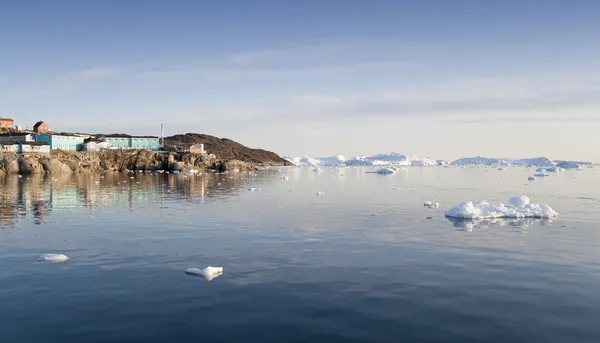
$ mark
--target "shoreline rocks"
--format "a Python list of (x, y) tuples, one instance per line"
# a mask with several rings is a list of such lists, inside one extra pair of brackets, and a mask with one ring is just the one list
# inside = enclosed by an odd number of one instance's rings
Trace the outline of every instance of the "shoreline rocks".
[(109, 171), (118, 171), (123, 172), (128, 171), (147, 170), (152, 171), (156, 170), (185, 172), (191, 170), (199, 171), (207, 169), (221, 172), (232, 170), (254, 170), (264, 166), (284, 166), (284, 162), (279, 163), (269, 161), (264, 163), (248, 162), (237, 160), (222, 160), (208, 156), (186, 152), (176, 152), (137, 150), (114, 150), (98, 152), (71, 152), (55, 150), (50, 154), (30, 154), (0, 153), (0, 174), (21, 174), (25, 175), (40, 174), (62, 175), (76, 173), (95, 173)]

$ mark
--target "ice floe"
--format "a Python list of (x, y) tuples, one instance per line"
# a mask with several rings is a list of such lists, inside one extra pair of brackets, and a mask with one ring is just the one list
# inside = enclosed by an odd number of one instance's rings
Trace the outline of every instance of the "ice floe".
[(553, 218), (558, 216), (558, 213), (549, 206), (544, 204), (532, 204), (526, 195), (511, 197), (506, 204), (493, 205), (485, 201), (475, 202), (471, 201), (467, 201), (459, 204), (447, 211), (445, 216), (455, 218), (475, 219), (496, 218)]
[(62, 254), (50, 253), (49, 253), (41, 255), (38, 259), (38, 261), (50, 262), (54, 263), (63, 262), (67, 260), (68, 258), (66, 255)]
[(431, 208), (431, 209), (435, 208), (439, 208), (439, 203), (435, 203), (430, 201), (425, 201), (424, 203), (424, 207)]
[(546, 171), (545, 169), (541, 169), (541, 170), (534, 174), (534, 177), (546, 177), (550, 176)]
[(536, 180), (536, 177), (535, 176), (532, 176), (528, 177), (529, 182), (530, 181), (532, 181)]
[(223, 274), (223, 267), (215, 267), (209, 266), (201, 270), (197, 268), (189, 268), (184, 271), (188, 275), (203, 277), (207, 280), (209, 281)]

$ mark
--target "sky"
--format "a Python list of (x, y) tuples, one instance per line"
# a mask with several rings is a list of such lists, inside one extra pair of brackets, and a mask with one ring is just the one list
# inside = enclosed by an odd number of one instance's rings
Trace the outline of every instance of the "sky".
[(166, 135), (195, 132), (233, 139), (246, 145), (292, 156), (358, 155), (390, 152), (449, 160), (466, 156), (511, 157), (547, 156), (557, 159), (600, 161), (600, 19), (600, 0), (489, 0), (412, 0), (317, 0), (290, 1), (230, 0), (211, 1), (195, 0), (112, 0), (94, 1), (0, 0), (0, 117), (9, 117), (26, 127), (44, 119), (54, 131), (100, 132), (160, 135), (160, 124), (164, 122)]

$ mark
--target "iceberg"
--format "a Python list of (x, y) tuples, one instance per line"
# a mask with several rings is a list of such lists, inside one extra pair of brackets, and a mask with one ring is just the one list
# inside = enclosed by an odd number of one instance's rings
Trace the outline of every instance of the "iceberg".
[(184, 271), (188, 275), (204, 277), (205, 279), (209, 281), (223, 274), (223, 268), (221, 267), (213, 267), (209, 266), (202, 270), (201, 270), (197, 268), (189, 268)]
[(41, 255), (38, 259), (38, 261), (57, 263), (66, 261), (68, 258), (67, 256), (63, 254), (62, 254), (49, 253)]
[(534, 173), (534, 177), (546, 177), (551, 176), (547, 173), (546, 173), (545, 169), (541, 169), (541, 171), (540, 171), (535, 174)]
[(320, 165), (323, 166), (332, 166), (345, 165), (346, 163), (346, 158), (342, 155), (335, 155), (337, 156), (327, 157), (323, 157), (318, 159)]
[(565, 169), (579, 169), (582, 167), (578, 164), (573, 162), (564, 162), (559, 164), (559, 167)]
[(496, 158), (474, 157), (467, 158), (463, 158), (456, 160), (450, 164), (459, 166), (474, 165), (486, 165), (484, 166), (499, 165), (526, 166), (545, 167), (552, 167), (556, 166), (556, 163), (550, 159), (546, 157), (529, 158), (521, 159), (500, 159)]
[(557, 217), (558, 213), (549, 206), (544, 204), (532, 204), (526, 195), (511, 197), (506, 204), (493, 205), (483, 201), (478, 202), (468, 201), (459, 204), (449, 210), (445, 213), (446, 217), (456, 218), (471, 219), (502, 218), (540, 218), (549, 219)]

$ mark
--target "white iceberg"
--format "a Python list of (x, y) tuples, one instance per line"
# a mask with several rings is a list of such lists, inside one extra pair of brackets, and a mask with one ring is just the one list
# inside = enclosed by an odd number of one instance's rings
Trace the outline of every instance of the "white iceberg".
[(204, 277), (205, 279), (209, 281), (223, 274), (223, 267), (215, 267), (209, 266), (202, 270), (201, 270), (197, 268), (189, 268), (184, 272), (188, 275)]
[(68, 258), (67, 256), (63, 254), (62, 254), (49, 253), (41, 255), (38, 259), (38, 261), (50, 262), (54, 263), (63, 262), (67, 260)]
[(573, 162), (564, 162), (559, 164), (559, 167), (565, 169), (579, 169), (582, 167), (578, 164)]
[(455, 218), (474, 219), (497, 218), (541, 218), (550, 219), (558, 216), (558, 213), (549, 206), (544, 204), (532, 204), (526, 195), (511, 197), (506, 204), (493, 205), (483, 201), (477, 202), (467, 201), (459, 204), (445, 213), (447, 217)]
[(552, 167), (556, 166), (556, 163), (550, 159), (546, 157), (529, 158), (521, 159), (500, 159), (496, 158), (474, 157), (467, 158), (462, 158), (455, 161), (450, 164), (455, 165), (459, 165), (463, 166), (468, 165), (485, 165), (489, 166), (494, 165), (502, 165), (525, 166), (548, 167)]
[(430, 208), (431, 209), (435, 208), (439, 208), (439, 203), (435, 203), (430, 201), (425, 201), (424, 203), (424, 207)]

